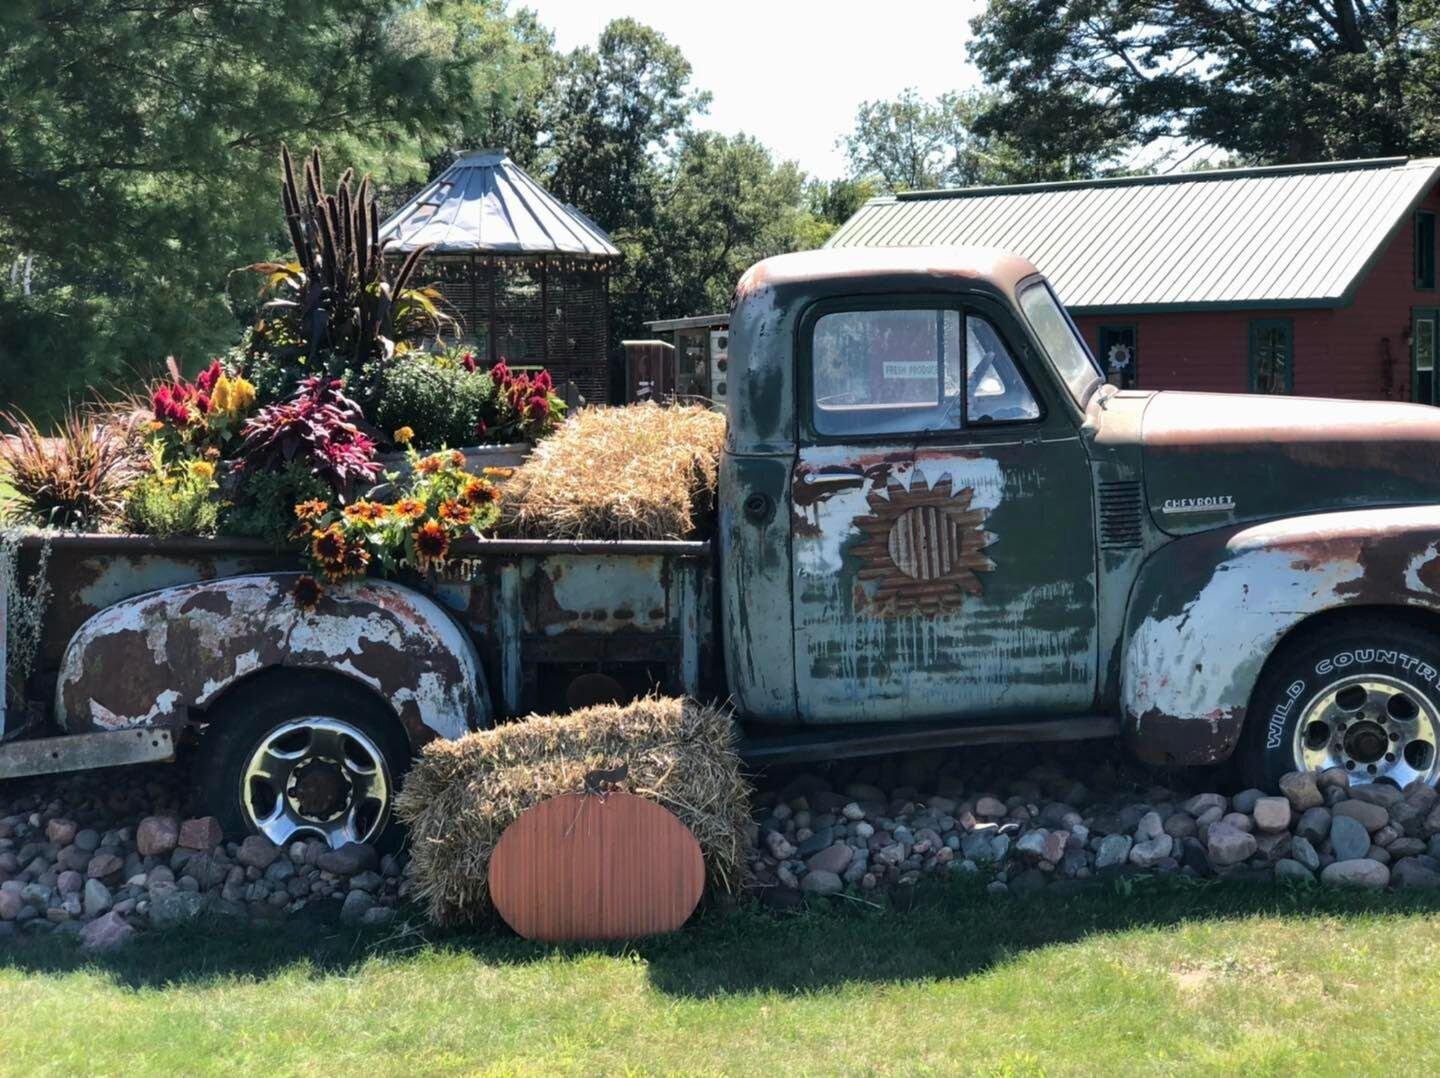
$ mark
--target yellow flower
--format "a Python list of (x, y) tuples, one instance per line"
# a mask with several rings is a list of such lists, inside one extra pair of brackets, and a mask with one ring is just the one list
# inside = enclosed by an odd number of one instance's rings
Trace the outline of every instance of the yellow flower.
[(209, 482), (214, 477), (215, 471), (215, 465), (205, 460), (195, 460), (190, 463), (188, 467), (189, 472), (192, 477), (198, 479)]
[(394, 431), (392, 436), (395, 443), (402, 446), (410, 444), (414, 437), (414, 430), (409, 426), (402, 426)]
[(216, 382), (211, 394), (212, 410), (223, 414), (232, 415), (249, 410), (254, 404), (256, 396), (255, 386), (246, 379), (222, 374)]
[(488, 478), (504, 480), (510, 478), (514, 474), (514, 469), (509, 467), (501, 467), (489, 466), (482, 469), (482, 475)]

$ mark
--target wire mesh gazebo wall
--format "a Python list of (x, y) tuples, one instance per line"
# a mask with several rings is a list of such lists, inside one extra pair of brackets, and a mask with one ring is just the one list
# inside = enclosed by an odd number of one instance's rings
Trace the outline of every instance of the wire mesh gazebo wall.
[(502, 359), (512, 366), (542, 366), (549, 370), (558, 388), (571, 381), (590, 403), (606, 403), (609, 395), (608, 332), (609, 307), (608, 296), (609, 265), (603, 261), (546, 257), (475, 255), (434, 256), (424, 262), (415, 279), (436, 285), (461, 323), (461, 336), (492, 364)]

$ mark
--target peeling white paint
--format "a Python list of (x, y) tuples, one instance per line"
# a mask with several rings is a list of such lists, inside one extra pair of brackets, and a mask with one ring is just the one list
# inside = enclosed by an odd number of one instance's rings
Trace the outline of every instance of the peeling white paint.
[[(340, 611), (308, 615), (288, 599), (293, 574), (244, 576), (176, 587), (140, 596), (99, 612), (77, 631), (65, 653), (57, 689), (56, 721), (67, 729), (66, 694), (88, 698), (89, 721), (107, 730), (141, 726), (174, 717), (182, 707), (205, 707), (237, 680), (268, 665), (323, 668), (347, 675), (382, 693), (387, 691), (378, 678), (356, 665), (369, 645), (416, 657), (413, 684), (390, 685), (391, 702), (399, 709), (411, 704), (421, 723), (443, 737), (459, 736), (473, 720), (487, 725), (490, 711), (473, 645), (468, 636), (431, 598), (388, 581), (366, 581), (327, 589), (327, 603)], [(113, 687), (86, 689), (90, 653), (103, 654), (107, 639), (124, 632), (143, 636), (150, 661), (162, 666), (175, 661), (171, 627), (182, 619), (199, 655), (213, 656), (213, 666), (175, 673), (175, 685), (192, 689), (167, 689), (154, 701), (135, 702), (148, 710), (122, 716), (94, 699), (97, 694), (113, 700)], [(427, 654), (455, 662), (461, 675), (453, 680), (425, 667)], [(229, 609), (222, 613), (205, 608), (206, 594), (222, 595)], [(235, 647), (240, 640), (252, 645), (240, 652)]]
[(1342, 586), (1359, 579), (1364, 571), (1356, 561), (1341, 560), (1306, 566), (1290, 548), (1256, 548), (1248, 542), (1238, 544), (1243, 552), (1217, 565), (1209, 581), (1180, 613), (1164, 617), (1145, 616), (1127, 642), (1122, 669), (1122, 699), (1125, 715), (1131, 719), (1152, 711), (1168, 716), (1190, 719), (1212, 717), (1227, 707), (1244, 707), (1261, 665), (1277, 643), (1301, 617), (1343, 604)]

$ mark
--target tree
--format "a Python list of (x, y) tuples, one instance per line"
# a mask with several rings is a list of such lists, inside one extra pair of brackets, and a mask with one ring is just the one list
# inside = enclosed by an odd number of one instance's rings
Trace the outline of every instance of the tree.
[(761, 259), (823, 242), (824, 232), (806, 206), (805, 176), (793, 161), (776, 162), (768, 150), (755, 139), (743, 134), (731, 137), (711, 132), (692, 132), (683, 137), (673, 160), (656, 174), (656, 217), (614, 234), (626, 257), (613, 288), (615, 325), (633, 333), (644, 320), (728, 310), (735, 284), (746, 268)]
[(1006, 93), (979, 120), (980, 132), (1024, 131), (1030, 139), (1047, 134), (1083, 149), (1117, 141), (1141, 146), (1168, 136), (1188, 150), (1216, 146), (1250, 162), (1291, 162), (1440, 152), (1440, 0), (994, 0), (975, 21), (971, 55), (988, 81)]
[(1062, 179), (1091, 174), (1110, 145), (1104, 142), (1093, 151), (1079, 156), (1059, 139), (1023, 139), (1007, 131), (980, 129), (981, 116), (1002, 104), (1000, 95), (992, 91), (948, 92), (931, 101), (921, 97), (915, 89), (907, 89), (891, 101), (865, 101), (858, 107), (854, 129), (844, 142), (853, 176), (870, 178), (888, 192)]
[[(0, 398), (43, 408), (98, 383), (159, 362), (171, 351), (193, 364), (232, 341), (238, 328), (223, 295), (228, 270), (278, 249), (282, 226), (274, 210), (279, 145), (320, 146), (332, 160), (361, 162), (383, 175), (415, 173), (473, 106), (476, 50), (450, 17), (456, 5), (444, 0), (197, 0), (11, 0), (0, 8), (0, 265), (33, 258), (29, 293), (0, 274), (0, 325), (20, 333), (0, 335)], [(469, 4), (472, 24), (482, 28), (496, 8)]]
[(626, 17), (607, 24), (595, 49), (579, 48), (566, 57), (547, 108), (549, 138), (543, 153), (550, 183), (557, 195), (585, 210), (604, 227), (617, 230), (651, 217), (654, 207), (653, 181), (657, 156), (669, 151), (709, 102), (709, 95), (690, 88), (691, 66), (679, 49), (654, 30)]

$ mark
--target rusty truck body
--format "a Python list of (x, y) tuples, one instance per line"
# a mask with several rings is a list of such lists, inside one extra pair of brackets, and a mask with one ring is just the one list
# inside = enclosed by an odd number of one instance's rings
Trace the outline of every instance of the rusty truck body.
[(1044, 278), (1023, 258), (986, 249), (839, 249), (783, 256), (755, 265), (737, 285), (729, 360), (729, 419), (713, 540), (689, 542), (476, 541), (461, 545), (445, 574), (424, 580), (370, 580), (328, 590), (313, 612), (293, 602), (294, 555), (253, 543), (63, 535), (49, 539), (55, 602), (46, 623), (36, 688), (55, 730), (0, 747), (0, 775), (171, 757), (176, 741), (196, 741), (202, 785), (227, 826), (271, 835), (318, 834), (335, 843), (372, 837), (387, 825), (389, 797), (410, 756), (429, 739), (653, 688), (732, 702), (747, 755), (761, 763), (993, 741), (1060, 740), (1119, 735), (1143, 759), (1182, 766), (1236, 759), (1260, 782), (1297, 768), (1347, 767), (1355, 781), (1436, 782), (1440, 766), (1440, 413), (1415, 405), (1125, 391), (1109, 386)]

